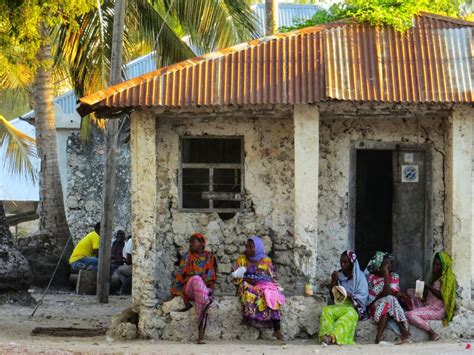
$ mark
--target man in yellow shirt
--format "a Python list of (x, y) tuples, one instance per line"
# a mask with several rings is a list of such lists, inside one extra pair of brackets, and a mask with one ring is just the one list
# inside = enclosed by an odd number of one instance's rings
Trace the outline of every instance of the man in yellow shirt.
[(98, 266), (98, 256), (100, 244), (100, 222), (95, 225), (95, 230), (86, 235), (83, 239), (81, 239), (74, 249), (70, 258), (68, 259), (72, 269), (80, 270), (83, 269), (95, 271)]

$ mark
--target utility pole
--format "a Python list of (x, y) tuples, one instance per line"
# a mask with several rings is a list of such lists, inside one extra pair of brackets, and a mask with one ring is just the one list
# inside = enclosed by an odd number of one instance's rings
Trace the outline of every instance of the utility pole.
[(265, 35), (268, 36), (272, 35), (277, 33), (278, 23), (277, 24), (278, 12), (278, 0), (265, 0), (265, 11), (266, 15), (265, 28)]
[[(103, 190), (101, 230), (100, 234), (101, 242), (99, 252), (99, 262), (97, 282), (97, 298), (99, 303), (108, 303), (109, 299), (110, 276), (111, 243), (113, 228), (114, 207), (115, 195), (116, 159), (119, 119), (107, 119), (106, 132), (106, 146), (107, 150), (104, 179)], [(111, 63), (110, 84), (114, 85), (122, 81), (122, 77), (121, 73), (123, 53), (123, 38), (124, 28), (125, 6), (126, 0), (115, 0), (111, 57)]]

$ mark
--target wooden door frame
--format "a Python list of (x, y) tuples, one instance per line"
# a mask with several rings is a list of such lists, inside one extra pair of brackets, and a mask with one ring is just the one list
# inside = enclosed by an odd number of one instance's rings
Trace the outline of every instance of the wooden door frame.
[(366, 140), (359, 140), (357, 141), (351, 141), (350, 152), (350, 160), (349, 183), (348, 195), (349, 203), (348, 207), (349, 211), (349, 219), (348, 224), (350, 249), (355, 250), (355, 229), (356, 207), (356, 181), (357, 173), (356, 169), (357, 155), (357, 150), (372, 150), (409, 151), (423, 151), (425, 154), (425, 215), (424, 238), (424, 251), (423, 260), (424, 278), (428, 277), (431, 270), (431, 266), (433, 254), (432, 213), (432, 164), (433, 148), (431, 144), (421, 144), (397, 142), (385, 142)]

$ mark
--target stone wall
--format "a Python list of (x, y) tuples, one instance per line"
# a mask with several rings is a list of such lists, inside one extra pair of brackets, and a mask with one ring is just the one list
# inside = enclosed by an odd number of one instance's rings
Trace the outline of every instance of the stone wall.
[[(207, 248), (215, 253), (218, 260), (218, 272), (217, 293), (233, 294), (235, 290), (230, 277), (231, 268), (238, 255), (244, 252), (246, 240), (253, 235), (261, 235), (267, 243), (267, 253), (272, 257), (278, 278), (287, 292), (294, 292), (296, 287), (302, 286), (302, 282), (297, 282), (297, 271), (294, 266), (293, 253), (293, 178), (294, 170), (293, 131), (293, 121), (291, 116), (284, 118), (267, 117), (263, 118), (230, 117), (192, 118), (158, 118), (157, 131), (157, 175), (158, 183), (156, 260), (157, 264), (156, 272), (159, 298), (165, 297), (169, 294), (173, 270), (179, 253), (185, 252), (188, 248), (188, 238), (194, 232), (203, 232), (208, 238)], [(228, 220), (221, 219), (217, 213), (195, 213), (178, 211), (178, 198), (179, 138), (185, 135), (243, 136), (245, 156), (245, 209)]]
[[(106, 156), (105, 138), (104, 131), (93, 129), (90, 139), (86, 142), (81, 141), (79, 133), (74, 133), (69, 137), (67, 147), (67, 155), (68, 159), (66, 209), (69, 226), (75, 243), (92, 230), (95, 224), (101, 220), (102, 191), (104, 168)], [(131, 233), (130, 204), (130, 149), (128, 141), (128, 120), (122, 128), (118, 141), (117, 160), (116, 192), (115, 211), (114, 230), (123, 229), (127, 233)]]
[(383, 118), (374, 117), (366, 118), (362, 117), (352, 118), (331, 118), (323, 115), (321, 119), (320, 134), (320, 185), (319, 208), (319, 226), (318, 230), (319, 248), (317, 276), (318, 281), (329, 277), (331, 271), (338, 267), (340, 252), (352, 246), (349, 237), (349, 195), (350, 152), (352, 142), (366, 140), (382, 142), (394, 142), (424, 144), (432, 144), (432, 203), (431, 219), (433, 247), (436, 251), (443, 248), (445, 183), (444, 178), (445, 138), (445, 122), (443, 117), (429, 118), (420, 117), (402, 118), (393, 117)]

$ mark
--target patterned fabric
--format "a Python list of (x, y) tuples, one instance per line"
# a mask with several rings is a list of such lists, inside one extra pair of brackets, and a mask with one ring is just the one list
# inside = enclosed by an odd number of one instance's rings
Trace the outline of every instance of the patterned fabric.
[(349, 300), (345, 303), (340, 305), (335, 305), (325, 306), (322, 311), (320, 318), (319, 336), (321, 341), (322, 341), (325, 335), (334, 336), (337, 344), (342, 345), (354, 344), (354, 337), (359, 316), (358, 312), (357, 312)]
[(216, 278), (215, 267), (215, 260), (213, 254), (205, 250), (202, 254), (187, 252), (180, 260), (178, 273), (176, 275), (175, 284), (171, 291), (175, 295), (182, 296), (186, 303), (188, 300), (186, 294), (183, 290), (189, 279), (194, 276), (198, 276), (201, 277), (207, 287), (213, 289)]
[[(414, 289), (409, 289), (407, 292), (412, 299), (413, 310), (406, 312), (407, 320), (408, 318), (409, 323), (427, 332), (431, 330), (431, 326), (429, 325), (428, 320), (442, 320), (445, 316), (445, 311), (443, 301), (439, 299), (435, 296), (429, 291), (427, 297), (426, 302), (423, 302), (414, 296)], [(438, 279), (433, 285), (434, 288), (438, 290), (440, 289), (440, 282)]]
[(377, 251), (370, 261), (369, 262), (366, 269), (370, 273), (375, 273), (381, 266), (383, 262), (384, 258), (388, 258), (393, 261), (393, 254), (380, 251)]
[(212, 289), (208, 288), (203, 280), (200, 276), (192, 276), (188, 280), (184, 289), (184, 293), (189, 300), (194, 301), (195, 315), (199, 323), (202, 321), (206, 314), (209, 306), (212, 302)]
[[(271, 259), (267, 257), (261, 259), (255, 262), (248, 260), (246, 255), (239, 256), (234, 266), (234, 270), (242, 266), (246, 267), (247, 271), (243, 279), (237, 279), (236, 281), (238, 288), (237, 292), (242, 304), (244, 321), (248, 324), (260, 328), (273, 328), (273, 320), (280, 320), (280, 309), (285, 301), (284, 297), (278, 289), (278, 285), (273, 281), (274, 273)], [(264, 276), (268, 281), (262, 281)], [(268, 305), (273, 304), (273, 309)]]
[[(383, 315), (387, 313), (398, 322), (402, 322), (408, 330), (408, 325), (405, 313), (397, 298), (391, 295), (385, 296), (381, 298), (378, 298), (383, 290), (385, 282), (384, 277), (373, 274), (368, 275), (369, 301), (369, 309), (371, 317), (378, 323)], [(399, 284), (399, 275), (393, 272), (389, 276), (390, 288), (393, 293), (396, 293), (400, 291)]]
[[(454, 315), (456, 304), (456, 290), (457, 284), (456, 277), (452, 269), (452, 260), (450, 256), (445, 252), (440, 252), (436, 254), (439, 258), (441, 262), (442, 268), (442, 274), (440, 278), (440, 288), (446, 314), (446, 318), (443, 320), (443, 324), (446, 325), (451, 321)], [(430, 282), (434, 282), (432, 273)]]

